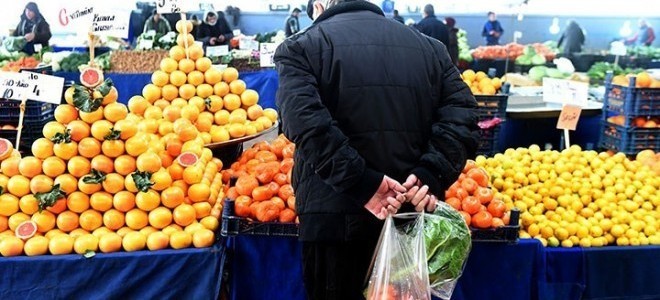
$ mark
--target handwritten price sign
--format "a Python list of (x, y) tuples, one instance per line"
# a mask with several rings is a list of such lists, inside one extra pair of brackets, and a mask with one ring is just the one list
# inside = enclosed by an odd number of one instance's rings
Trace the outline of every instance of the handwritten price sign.
[(30, 84), (26, 73), (0, 72), (0, 94), (1, 98), (5, 99), (16, 100), (23, 100), (27, 97), (30, 92)]
[(279, 44), (273, 43), (261, 43), (260, 46), (260, 66), (263, 67), (273, 67), (275, 66), (273, 58), (274, 56), (275, 51), (278, 45)]
[(183, 1), (181, 0), (158, 0), (156, 1), (157, 7), (157, 13), (161, 14), (174, 13), (179, 13), (184, 12), (187, 10), (183, 8)]
[(557, 127), (559, 129), (572, 130), (576, 130), (577, 124), (580, 117), (581, 111), (581, 107), (573, 105), (564, 105), (558, 120)]
[(128, 34), (130, 18), (130, 12), (119, 10), (109, 10), (107, 11), (95, 10), (93, 14), (92, 25), (91, 32), (98, 36), (110, 36), (122, 38), (127, 38)]
[(28, 99), (32, 100), (57, 104), (61, 103), (61, 95), (65, 78), (28, 72), (22, 73), (18, 73), (0, 72), (0, 96), (5, 99), (20, 100), (24, 100)]
[(547, 78), (543, 78), (543, 100), (546, 102), (586, 106), (588, 97), (588, 84), (569, 80)]

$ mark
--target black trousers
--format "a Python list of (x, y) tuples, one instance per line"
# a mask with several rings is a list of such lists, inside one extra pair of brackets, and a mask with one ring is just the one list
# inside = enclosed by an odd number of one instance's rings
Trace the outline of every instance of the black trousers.
[(373, 239), (344, 242), (303, 242), (303, 274), (306, 291), (309, 300), (329, 300), (333, 299), (350, 300), (364, 300), (363, 292), (366, 287), (366, 276), (370, 272), (369, 268), (378, 239), (378, 234)]

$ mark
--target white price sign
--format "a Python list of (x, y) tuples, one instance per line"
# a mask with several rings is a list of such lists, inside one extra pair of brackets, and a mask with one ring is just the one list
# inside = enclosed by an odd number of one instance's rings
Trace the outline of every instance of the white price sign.
[(259, 42), (256, 41), (251, 39), (240, 39), (239, 42), (239, 49), (244, 50), (249, 50), (258, 51), (259, 49)]
[(180, 0), (156, 0), (156, 4), (157, 8), (156, 9), (158, 14), (177, 13), (186, 12), (186, 9), (184, 9), (183, 4), (184, 1)]
[(115, 10), (95, 10), (93, 15), (91, 32), (99, 36), (111, 36), (121, 38), (127, 38), (129, 29), (130, 15), (129, 11)]
[(227, 45), (224, 45), (220, 46), (208, 46), (206, 49), (206, 56), (209, 57), (216, 57), (225, 56), (229, 54), (229, 50)]
[(543, 78), (543, 101), (548, 102), (566, 104), (570, 104), (580, 106), (586, 106), (588, 97), (588, 89), (589, 87), (587, 83), (579, 82), (568, 80), (548, 78)]
[(27, 73), (0, 72), (0, 98), (6, 99), (19, 100), (26, 100), (30, 92), (30, 82), (28, 79)]
[(55, 76), (48, 75), (29, 72), (26, 72), (28, 81), (30, 85), (28, 99), (56, 104), (60, 104), (61, 102), (62, 92), (64, 84), (64, 78)]
[(260, 46), (260, 66), (263, 67), (274, 67), (275, 65), (273, 59), (275, 51), (277, 48), (278, 44), (274, 43), (261, 43)]
[(93, 17), (94, 7), (90, 6), (86, 4), (76, 3), (71, 4), (67, 3), (62, 6), (59, 11), (58, 16), (58, 21), (61, 26), (65, 28), (78, 27), (78, 30), (83, 31), (85, 34), (88, 30), (88, 27), (91, 22)]

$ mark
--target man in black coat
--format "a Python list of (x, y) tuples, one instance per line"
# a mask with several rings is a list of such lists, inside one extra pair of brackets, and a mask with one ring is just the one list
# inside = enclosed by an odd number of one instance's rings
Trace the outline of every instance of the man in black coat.
[(424, 8), (423, 13), (423, 19), (415, 27), (422, 33), (438, 40), (444, 44), (444, 45), (448, 45), (449, 41), (449, 32), (447, 26), (435, 16), (434, 8), (431, 4), (427, 4)]
[(203, 42), (205, 47), (210, 46), (228, 45), (233, 37), (233, 32), (225, 17), (213, 11), (207, 11), (204, 16), (203, 23), (199, 27), (197, 33), (197, 38)]
[(468, 158), (474, 155), (477, 147), (478, 133), (475, 100), (452, 63), (443, 44), (399, 23), (387, 19), (377, 6), (362, 0), (310, 0), (308, 14), (315, 20), (310, 27), (286, 40), (277, 49), (274, 59), (279, 75), (277, 99), (283, 133), (297, 145), (292, 180), (296, 195), (296, 207), (300, 220), (300, 238), (303, 243), (303, 272), (309, 299), (361, 299), (366, 276), (385, 217), (401, 208), (407, 210), (433, 210), (438, 199), (442, 200), (446, 189), (457, 179)]

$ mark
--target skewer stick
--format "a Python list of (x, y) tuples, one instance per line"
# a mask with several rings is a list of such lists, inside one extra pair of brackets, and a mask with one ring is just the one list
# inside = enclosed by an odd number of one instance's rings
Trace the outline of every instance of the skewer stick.
[(189, 50), (188, 52), (189, 47), (187, 41), (188, 36), (187, 27), (187, 18), (185, 13), (181, 11), (180, 16), (181, 14), (181, 19), (183, 22), (184, 23), (183, 28), (184, 29), (182, 35), (183, 33), (184, 45), (186, 58), (189, 59)]
[(19, 149), (23, 126), (24, 118), (26, 107), (27, 96), (23, 96), (21, 102), (20, 107), (20, 111), (18, 127), (17, 128), (16, 149)]

